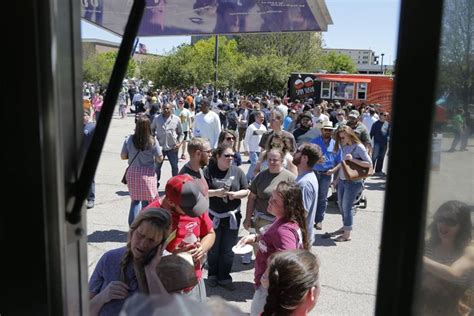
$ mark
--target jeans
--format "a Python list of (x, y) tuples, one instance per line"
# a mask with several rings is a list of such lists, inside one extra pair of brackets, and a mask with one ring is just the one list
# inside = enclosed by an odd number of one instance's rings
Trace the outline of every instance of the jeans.
[(253, 297), (251, 305), (251, 310), (250, 315), (253, 316), (259, 316), (263, 312), (268, 294), (268, 290), (265, 288), (261, 286), (259, 286), (256, 290)]
[(387, 149), (387, 144), (375, 143), (374, 144), (372, 155), (372, 159), (373, 165), (375, 169), (374, 171), (377, 172), (381, 172), (383, 167), (384, 160)]
[(352, 230), (353, 220), (353, 215), (352, 211), (357, 195), (362, 192), (363, 186), (363, 181), (352, 181), (339, 179), (338, 188), (337, 186), (338, 202), (339, 208), (342, 215), (343, 223), (343, 230)]
[(256, 152), (253, 151), (249, 152), (249, 157), (251, 164), (249, 167), (246, 177), (248, 182), (250, 183), (254, 176), (253, 175), (256, 165), (256, 164), (258, 161), (259, 156), (259, 152)]
[[(234, 258), (234, 254), (231, 248), (237, 243), (238, 235), (238, 229), (234, 230), (231, 230), (229, 224), (229, 218), (222, 218), (219, 225), (215, 230), (215, 241), (211, 249), (209, 250), (207, 259), (209, 268), (208, 271), (208, 277), (216, 277), (220, 283), (228, 283), (232, 282), (232, 278), (230, 274)], [(238, 228), (240, 225), (242, 216), (239, 211), (236, 215)]]
[(134, 220), (137, 216), (141, 209), (146, 207), (149, 203), (149, 201), (146, 201), (132, 200), (131, 203), (128, 220), (129, 226), (131, 225)]
[(325, 175), (315, 171), (318, 182), (319, 187), (318, 190), (318, 196), (317, 209), (315, 219), (315, 223), (321, 223), (324, 219), (325, 212), (327, 208), (328, 200), (327, 201), (328, 193), (331, 184), (331, 180), (332, 176), (330, 175)]
[[(163, 151), (163, 158), (168, 157), (169, 162), (171, 166), (172, 171), (172, 175), (173, 177), (177, 175), (178, 173), (178, 150), (174, 149), (173, 150)], [(157, 181), (159, 182), (161, 177), (161, 168), (163, 164), (164, 161), (160, 162), (162, 163), (157, 163), (156, 168)]]
[(93, 179), (87, 199), (87, 201), (95, 201), (95, 179)]

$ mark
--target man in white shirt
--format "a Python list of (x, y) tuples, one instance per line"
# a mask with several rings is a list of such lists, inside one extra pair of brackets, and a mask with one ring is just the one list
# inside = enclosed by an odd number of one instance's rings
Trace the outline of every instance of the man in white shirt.
[(362, 122), (366, 127), (369, 132), (370, 132), (373, 124), (378, 120), (378, 116), (376, 116), (376, 113), (374, 108), (369, 107), (364, 113), (363, 115)]
[(258, 160), (261, 149), (259, 145), (262, 136), (267, 130), (263, 123), (264, 119), (264, 112), (258, 111), (255, 115), (255, 122), (249, 125), (246, 131), (244, 142), (247, 143), (249, 152), (249, 157), (251, 164), (249, 168), (246, 176), (249, 183), (253, 179), (254, 171), (256, 164)]
[(320, 105), (316, 105), (313, 109), (313, 114), (312, 123), (313, 128), (319, 129), (322, 128), (323, 122), (325, 122), (329, 121), (329, 117), (326, 115), (322, 113), (321, 107)]
[(221, 125), (219, 116), (214, 112), (209, 110), (210, 104), (208, 100), (203, 98), (201, 102), (201, 112), (196, 115), (194, 119), (193, 130), (193, 137), (199, 137), (206, 138), (210, 141), (211, 148), (217, 148), (218, 142), (218, 138), (221, 131)]

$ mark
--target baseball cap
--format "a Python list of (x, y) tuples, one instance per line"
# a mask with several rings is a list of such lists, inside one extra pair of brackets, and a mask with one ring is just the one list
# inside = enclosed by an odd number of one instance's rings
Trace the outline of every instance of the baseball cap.
[(308, 112), (304, 112), (300, 115), (300, 119), (307, 118), (311, 120), (312, 119), (312, 115)]
[(180, 206), (186, 214), (191, 217), (197, 217), (201, 215), (209, 209), (209, 200), (206, 196), (205, 190), (200, 180), (194, 178), (187, 174), (183, 174), (175, 176), (168, 180), (165, 189), (166, 197), (172, 202)]
[(350, 117), (359, 118), (359, 114), (360, 115), (358, 111), (357, 110), (354, 110), (350, 111), (350, 112), (348, 116)]

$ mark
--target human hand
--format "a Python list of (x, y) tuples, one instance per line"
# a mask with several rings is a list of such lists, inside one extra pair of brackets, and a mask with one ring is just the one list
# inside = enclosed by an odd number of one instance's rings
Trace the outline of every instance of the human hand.
[(353, 158), (351, 154), (346, 154), (345, 158), (343, 159), (346, 160), (352, 160), (352, 158)]
[(187, 252), (192, 255), (194, 263), (195, 262), (199, 262), (204, 256), (205, 252), (200, 242), (196, 242), (194, 248), (191, 249)]
[(227, 196), (228, 191), (227, 191), (223, 188), (219, 189), (214, 190), (214, 195), (215, 197), (219, 197), (222, 198)]
[(250, 244), (255, 243), (257, 235), (255, 234), (249, 234), (249, 235), (242, 237), (237, 244), (238, 247), (241, 247), (245, 245), (246, 244)]
[(157, 248), (157, 250), (154, 256), (146, 266), (145, 264), (145, 268), (148, 268), (153, 270), (154, 271), (159, 264), (161, 260), (163, 251), (163, 245), (159, 245)]
[(113, 281), (111, 282), (110, 282), (102, 293), (102, 295), (104, 299), (104, 303), (107, 303), (112, 300), (117, 299), (125, 299), (128, 295), (129, 286), (123, 282), (119, 281)]
[(175, 254), (177, 254), (183, 252), (188, 252), (195, 247), (195, 244), (186, 244), (182, 243), (181, 245), (174, 249), (172, 253)]
[(236, 192), (230, 191), (228, 193), (227, 191), (227, 196), (229, 200), (232, 200), (237, 199), (237, 195)]
[(250, 218), (246, 218), (243, 223), (244, 228), (247, 230), (249, 230), (251, 226), (251, 218), (249, 217)]

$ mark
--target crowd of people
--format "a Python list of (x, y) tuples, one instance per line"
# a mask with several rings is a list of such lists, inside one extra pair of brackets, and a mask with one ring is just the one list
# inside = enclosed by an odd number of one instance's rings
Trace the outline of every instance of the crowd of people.
[[(126, 117), (132, 104), (135, 117), (135, 131), (124, 140), (120, 157), (128, 161), (127, 184), (131, 200), (128, 222), (130, 228), (127, 246), (107, 252), (99, 261), (90, 280), (91, 314), (116, 315), (129, 297), (136, 293), (171, 295), (184, 294), (187, 298), (202, 302), (207, 300), (202, 268), (208, 269), (207, 286), (235, 291), (231, 275), (235, 247), (253, 246), (255, 258), (255, 290), (250, 315), (305, 315), (314, 308), (319, 296), (319, 258), (310, 251), (318, 230), (322, 230), (330, 190), (336, 194), (341, 217), (341, 227), (322, 234), (322, 238), (330, 238), (336, 242), (349, 242), (353, 238), (354, 212), (368, 176), (384, 177), (383, 167), (391, 132), (389, 113), (375, 105), (354, 106), (349, 103), (306, 100), (290, 100), (271, 96), (243, 96), (237, 91), (190, 90), (174, 92), (166, 90), (145, 91), (130, 86), (124, 88), (118, 101), (120, 117)], [(177, 256), (186, 252), (191, 256), (196, 282), (169, 294), (159, 277), (160, 260), (166, 256)], [(429, 256), (425, 259), (427, 267), (435, 274), (453, 275), (459, 272), (448, 272)], [(352, 179), (347, 172), (347, 165), (373, 170), (364, 177)], [(165, 182), (161, 177), (164, 156), (170, 164), (172, 177)], [(92, 101), (90, 108), (85, 106), (85, 127), (93, 117), (91, 109), (99, 116), (100, 112)], [(242, 264), (252, 263), (252, 251), (241, 256)], [(238, 239), (240, 224), (251, 234)], [(468, 257), (455, 266), (466, 268), (472, 258)], [(165, 196), (159, 197), (160, 182), (165, 184)], [(250, 165), (246, 174), (240, 167), (246, 163)], [(186, 162), (180, 171), (177, 164), (180, 159)]]

